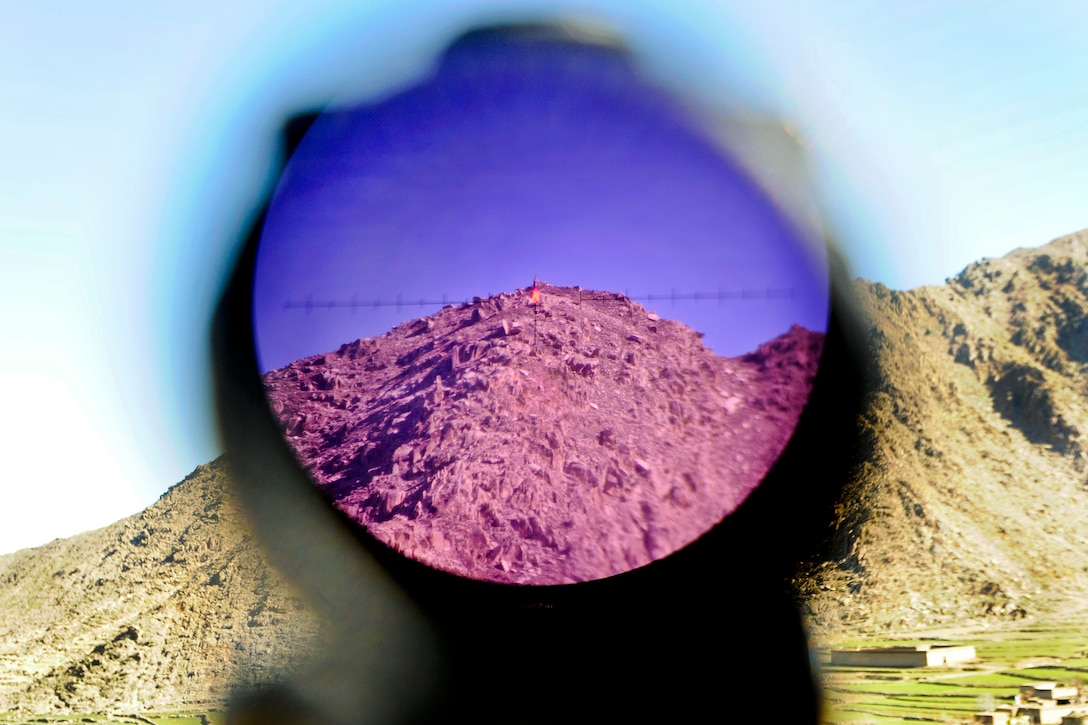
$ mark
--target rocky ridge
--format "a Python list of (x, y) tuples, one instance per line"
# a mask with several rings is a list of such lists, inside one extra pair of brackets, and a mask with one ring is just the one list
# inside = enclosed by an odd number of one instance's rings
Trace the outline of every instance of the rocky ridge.
[[(1088, 586), (1088, 474), (1084, 463), (1088, 381), (1088, 233), (1082, 232), (1046, 245), (975, 263), (944, 285), (901, 292), (861, 280), (855, 282), (872, 354), (871, 390), (860, 422), (864, 441), (823, 557), (808, 563), (793, 584), (815, 635), (835, 637), (883, 636), (952, 624), (985, 627), (1082, 609)], [(23, 713), (133, 711), (222, 705), (235, 687), (275, 680), (301, 668), (321, 636), (321, 626), (264, 561), (230, 492), (225, 464), (219, 461), (200, 468), (146, 511), (102, 529), (0, 557), (0, 712), (17, 709)], [(499, 362), (515, 339), (524, 346), (532, 341), (534, 312), (521, 320), (504, 314), (521, 300), (511, 295), (447, 311), (464, 327), (452, 331), (458, 371), (442, 394), (468, 411), (483, 405), (479, 379), (500, 387), (537, 369)], [(637, 371), (613, 348), (592, 358), (576, 351), (562, 308), (550, 308), (536, 332), (539, 361), (569, 401), (586, 394), (581, 410), (591, 409), (580, 364), (596, 361), (595, 377), (626, 369), (635, 381)], [(781, 375), (777, 392), (745, 398), (746, 408), (774, 408), (767, 402), (794, 389), (787, 381), (807, 373), (818, 339), (796, 329), (742, 359), (726, 361), (736, 375)], [(342, 401), (350, 391), (349, 380), (317, 377), (337, 370), (340, 359), (382, 361), (361, 351), (382, 341), (353, 342), (318, 365), (295, 364), (295, 384)], [(613, 296), (617, 314), (642, 328), (642, 342), (613, 338), (645, 362), (663, 323), (632, 303)], [(331, 421), (318, 408), (283, 418), (295, 439), (317, 434)], [(490, 321), (490, 337), (477, 349), (467, 335)], [(380, 412), (395, 419), (406, 411), (390, 398)], [(740, 393), (718, 384), (719, 408)], [(437, 344), (428, 354), (454, 355)]]
[(301, 668), (322, 636), (318, 621), (265, 561), (230, 490), (227, 468), (222, 459), (198, 468), (145, 511), (107, 527), (0, 557), (0, 711), (101, 713), (223, 706), (234, 691), (285, 677)]
[(622, 295), (541, 284), (542, 304), (532, 304), (529, 289), (478, 299), (402, 325), (377, 338), (357, 340), (329, 353), (305, 358), (264, 376), (271, 406), (296, 454), (338, 507), (392, 548), (437, 568), (478, 579), (518, 584), (556, 584), (596, 579), (641, 566), (689, 543), (730, 513), (759, 482), (784, 447), (807, 400), (822, 348), (823, 335), (796, 327), (747, 356), (720, 358), (702, 345), (700, 335), (680, 323), (663, 319)]
[(1019, 249), (1002, 258), (978, 261), (943, 285), (899, 292), (859, 279), (855, 289), (865, 317), (872, 358), (872, 382), (860, 424), (863, 444), (858, 463), (841, 501), (825, 556), (805, 566), (794, 584), (815, 633), (831, 636), (860, 636), (911, 631), (948, 625), (997, 626), (1004, 622), (1080, 609), (1088, 586), (1088, 482), (1085, 459), (1088, 429), (1088, 231), (1060, 238), (1039, 249)]

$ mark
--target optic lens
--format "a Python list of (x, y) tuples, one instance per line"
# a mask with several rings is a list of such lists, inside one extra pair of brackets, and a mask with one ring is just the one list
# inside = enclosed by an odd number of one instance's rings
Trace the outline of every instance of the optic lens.
[(727, 518), (760, 483), (786, 446), (808, 397), (821, 353), (829, 306), (827, 260), (718, 145), (705, 118), (639, 77), (622, 48), (539, 32), (469, 34), (445, 53), (432, 77), (410, 89), (368, 105), (327, 111), (317, 118), (288, 163), (265, 219), (254, 278), (254, 330), (268, 398), (288, 444), (330, 501), (383, 544), (432, 567), (472, 579), (534, 586), (580, 582), (627, 572), (681, 549)]

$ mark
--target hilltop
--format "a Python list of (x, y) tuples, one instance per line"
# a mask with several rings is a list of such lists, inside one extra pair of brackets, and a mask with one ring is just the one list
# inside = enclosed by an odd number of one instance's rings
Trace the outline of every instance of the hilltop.
[(1085, 461), (1088, 425), (1088, 232), (1079, 232), (1037, 249), (1019, 249), (1001, 258), (975, 262), (944, 285), (899, 292), (859, 279), (856, 288), (872, 357), (870, 386), (861, 420), (862, 444), (858, 463), (846, 487), (824, 555), (806, 566), (794, 584), (815, 633), (830, 636), (866, 636), (948, 626), (989, 627), (1030, 618), (1080, 611), (1088, 585), (1088, 475)]
[(300, 460), (338, 507), (388, 546), (434, 567), (476, 579), (519, 584), (559, 584), (597, 579), (638, 567), (686, 546), (733, 511), (759, 483), (785, 446), (806, 403), (823, 346), (823, 335), (796, 326), (747, 355), (726, 359), (705, 348), (698, 333), (678, 322), (664, 319), (622, 295), (541, 284), (541, 303), (532, 303), (529, 289), (478, 299), (399, 326), (382, 336), (350, 342), (331, 352), (305, 358), (265, 375), (265, 388), (284, 434)]
[[(356, 341), (271, 374), (292, 384), (270, 397), (292, 445), (315, 444), (339, 436), (344, 445), (326, 448), (314, 471), (369, 473), (371, 489), (343, 486), (340, 499), (403, 527), (410, 513), (444, 501), (455, 511), (469, 511), (484, 535), (464, 538), (466, 560), (484, 561), (494, 580), (538, 582), (584, 578), (640, 564), (697, 536), (747, 496), (784, 445), (808, 395), (824, 336), (795, 327), (741, 358), (720, 358), (703, 346), (699, 334), (618, 295), (544, 286), (544, 307), (527, 307), (520, 292), (477, 300), (398, 327), (379, 339)], [(132, 712), (223, 707), (236, 693), (312, 672), (329, 630), (266, 560), (239, 505), (225, 460), (202, 465), (145, 511), (107, 527), (0, 557), (0, 712), (50, 714)], [(559, 486), (579, 506), (561, 513), (538, 506), (543, 493)], [(430, 479), (438, 485), (426, 495), (416, 489)], [(508, 480), (483, 475), (498, 470), (511, 471)], [(457, 478), (467, 483), (436, 497)], [(565, 557), (580, 547), (594, 556)], [(416, 488), (401, 494), (404, 481)]]
[[(805, 564), (793, 582), (797, 598), (817, 637), (843, 638), (905, 634), (942, 628), (990, 628), (1082, 613), (1088, 585), (1088, 442), (1088, 231), (976, 263), (942, 285), (900, 292), (859, 279), (855, 284), (871, 358), (869, 389), (861, 417), (862, 445), (821, 556)], [(734, 434), (795, 415), (797, 381), (810, 379), (821, 336), (796, 328), (746, 356), (706, 364), (697, 334), (618, 296), (593, 300), (571, 288), (554, 288), (548, 316), (520, 305), (516, 294), (483, 299), (398, 328), (382, 338), (356, 341), (277, 372), (307, 399), (326, 404), (287, 412), (295, 397), (271, 395), (289, 440), (304, 447), (340, 430), (357, 448), (328, 449), (314, 471), (372, 471), (375, 497), (342, 498), (352, 505), (398, 516), (435, 497), (398, 498), (397, 483), (462, 450), (467, 475), (498, 465), (483, 458), (504, 454), (534, 477), (536, 465), (556, 483), (583, 476), (602, 496), (629, 491), (611, 486), (595, 455), (619, 456), (621, 441), (629, 447), (627, 475), (638, 481), (637, 457), (654, 473), (670, 465), (667, 458), (643, 457), (631, 442), (663, 429), (663, 440), (697, 439), (701, 406), (714, 406)], [(287, 676), (303, 666), (323, 630), (262, 558), (229, 490), (224, 462), (199, 468), (146, 511), (98, 531), (0, 557), (0, 709), (49, 712), (221, 704), (236, 686)], [(376, 441), (337, 418), (355, 396), (372, 403), (369, 421), (391, 436), (381, 455), (358, 457)], [(603, 437), (591, 414), (621, 402), (626, 408), (608, 413), (642, 423)], [(477, 550), (497, 573), (518, 560), (481, 545)], [(365, 371), (387, 386), (384, 393), (354, 386)], [(485, 392), (508, 406), (524, 393), (525, 408), (488, 409)], [(531, 424), (537, 415), (540, 436), (527, 436), (502, 426)], [(427, 420), (419, 412), (438, 396), (452, 413), (445, 419), (437, 405)], [(534, 439), (552, 452), (551, 463), (531, 459)], [(684, 392), (658, 398), (654, 385), (682, 383)], [(632, 538), (646, 550), (647, 529), (635, 525)], [(608, 400), (593, 397), (595, 387), (614, 386)], [(763, 455), (771, 455), (782, 442), (772, 436)], [(429, 449), (419, 435), (438, 431)], [(352, 461), (380, 462), (361, 470)]]

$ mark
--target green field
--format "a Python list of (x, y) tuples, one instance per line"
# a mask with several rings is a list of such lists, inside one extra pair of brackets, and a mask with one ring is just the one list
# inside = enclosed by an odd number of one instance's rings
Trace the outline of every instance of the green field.
[[(1043, 627), (1037, 624), (1024, 628), (976, 633), (951, 641), (928, 638), (925, 642), (975, 645), (978, 661), (953, 668), (918, 668), (830, 667), (830, 649), (859, 646), (865, 647), (917, 643), (924, 640), (842, 641), (816, 648), (823, 681), (825, 705), (822, 723), (876, 724), (933, 722), (938, 723), (971, 722), (973, 714), (989, 706), (1010, 702), (1020, 684), (1041, 680), (1050, 680), (1065, 684), (1088, 684), (1088, 629), (1065, 626)], [(100, 714), (18, 716), (0, 712), (0, 725), (73, 725), (80, 722), (103, 725), (226, 725), (225, 713), (218, 711), (186, 711), (107, 716)]]
[[(823, 723), (914, 723), (923, 722), (952, 723), (971, 722), (973, 714), (989, 706), (1010, 702), (1019, 685), (1034, 681), (1047, 680), (1067, 684), (1088, 684), (1088, 630), (1059, 625), (1047, 627), (1036, 624), (1029, 627), (969, 635), (953, 643), (974, 645), (979, 656), (976, 662), (953, 668), (881, 668), (833, 667), (828, 664), (830, 649), (859, 646), (864, 647), (917, 643), (924, 640), (842, 642), (818, 648), (825, 698)], [(927, 638), (927, 642), (952, 644)]]

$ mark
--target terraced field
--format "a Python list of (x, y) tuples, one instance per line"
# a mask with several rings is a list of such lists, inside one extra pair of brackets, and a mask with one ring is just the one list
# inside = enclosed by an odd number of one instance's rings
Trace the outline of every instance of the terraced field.
[[(1001, 631), (974, 633), (952, 640), (930, 637), (926, 639), (840, 642), (817, 647), (817, 656), (824, 683), (825, 707), (823, 723), (957, 723), (971, 721), (974, 713), (1011, 701), (1019, 686), (1034, 681), (1054, 681), (1067, 684), (1088, 684), (1088, 627), (1080, 620), (1066, 624), (1044, 625), (1037, 623)], [(915, 644), (923, 641), (974, 645), (978, 654), (977, 662), (949, 668), (872, 668), (829, 666), (830, 650), (839, 648)]]

